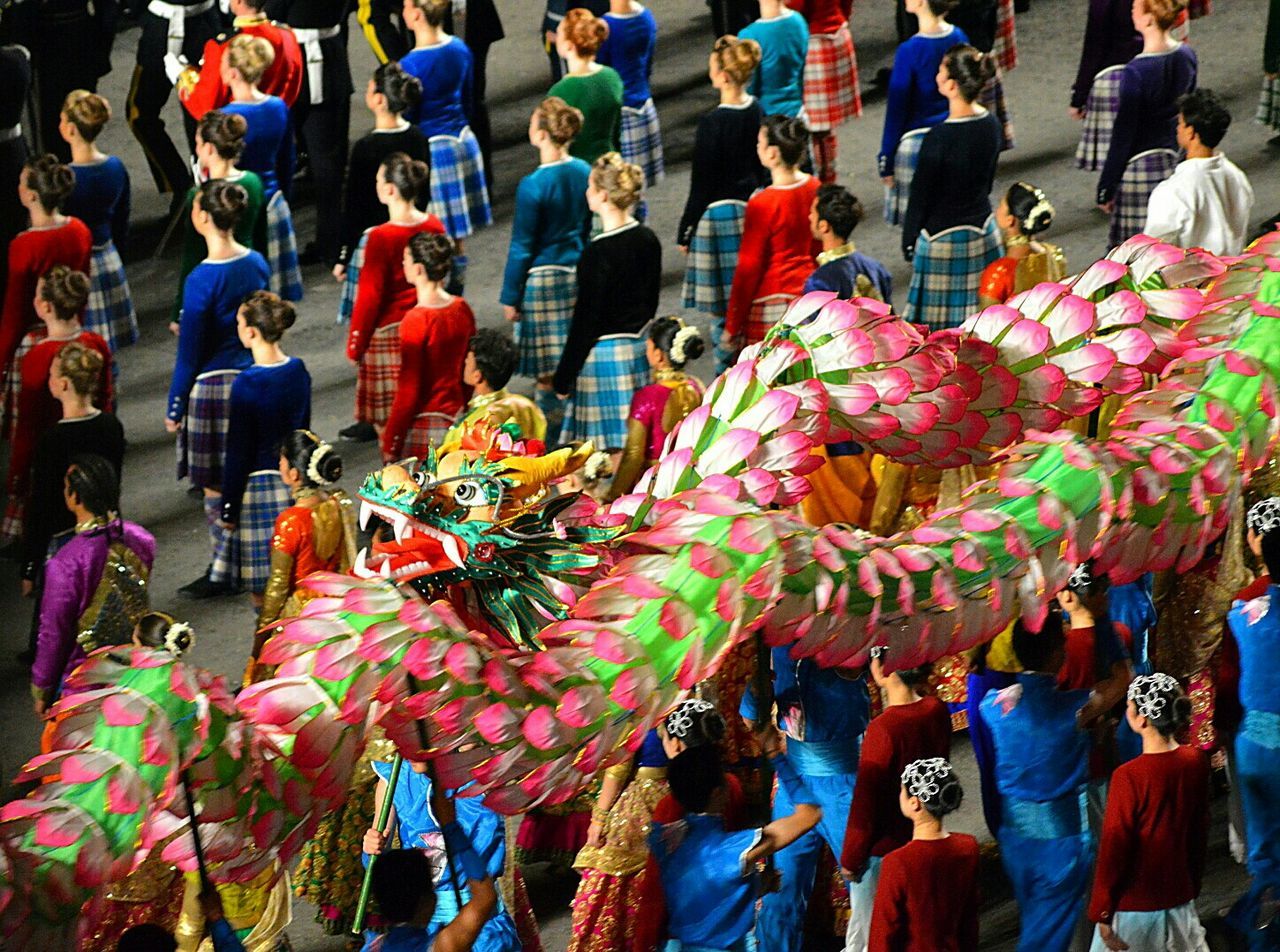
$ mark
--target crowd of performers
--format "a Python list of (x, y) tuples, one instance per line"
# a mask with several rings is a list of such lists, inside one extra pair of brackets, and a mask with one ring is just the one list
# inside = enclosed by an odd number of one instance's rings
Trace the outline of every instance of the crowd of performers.
[[(201, 495), (211, 551), (207, 571), (181, 590), (194, 599), (247, 591), (259, 614), (245, 684), (270, 676), (262, 646), (313, 594), (298, 582), (316, 570), (350, 571), (360, 540), (335, 447), (311, 431), (311, 376), (284, 348), (304, 293), (301, 266), (323, 262), (343, 287), (338, 315), (355, 372), (353, 442), (376, 440), (385, 462), (463, 445), (494, 431), (544, 447), (589, 442), (600, 452), (561, 487), (608, 501), (631, 492), (705, 389), (687, 367), (713, 349), (719, 371), (764, 335), (803, 291), (895, 301), (890, 271), (853, 244), (864, 206), (836, 178), (837, 130), (862, 109), (847, 1), (716, 1), (707, 73), (720, 102), (700, 119), (677, 243), (688, 259), (682, 306), (711, 320), (712, 335), (657, 311), (663, 256), (643, 195), (665, 178), (661, 129), (650, 85), (658, 23), (637, 0), (550, 1), (542, 27), (553, 84), (529, 116), (528, 139), (539, 165), (519, 182), (499, 303), (515, 334), (478, 326), (465, 295), (467, 237), (493, 223), (485, 58), (503, 32), (493, 0), (359, 0), (358, 22), (381, 62), (363, 90), (373, 129), (351, 143), (345, 2), (230, 0), (231, 30), (213, 0), (148, 2), (126, 114), (182, 232), (181, 270), (169, 324), (177, 343), (163, 420), (177, 442), (178, 475)], [(964, 792), (949, 759), (953, 730), (969, 730), (979, 773), (965, 782), (980, 801), (1022, 914), (1019, 948), (1055, 952), (1091, 930), (1093, 949), (1207, 949), (1195, 908), (1206, 860), (1211, 759), (1230, 774), (1232, 847), (1253, 878), (1232, 919), (1257, 948), (1274, 948), (1280, 923), (1264, 928), (1280, 888), (1280, 814), (1275, 795), (1280, 689), (1274, 670), (1280, 623), (1268, 580), (1280, 567), (1280, 498), (1262, 497), (1193, 572), (1113, 588), (1081, 564), (1039, 633), (1018, 623), (970, 655), (908, 670), (877, 648), (866, 670), (830, 670), (744, 645), (646, 737), (633, 760), (605, 771), (575, 803), (526, 815), (516, 835), (477, 799), (451, 799), (416, 762), (391, 782), (385, 742), (370, 747), (343, 807), (328, 817), (297, 868), (210, 890), (153, 857), (94, 904), (89, 949), (275, 950), (285, 940), (293, 892), (316, 905), (329, 932), (351, 931), (365, 868), (372, 862), (375, 912), (367, 921), (367, 949), (540, 949), (519, 865), (548, 860), (577, 870), (573, 952), (799, 950), (821, 907), (851, 949), (977, 949), (981, 858), (975, 838), (945, 829)], [(149, 606), (155, 538), (119, 514), (125, 434), (113, 410), (117, 351), (136, 342), (139, 327), (120, 253), (129, 240), (131, 186), (124, 163), (95, 145), (113, 110), (96, 89), (117, 23), (113, 3), (60, 0), (5, 9), (0, 64), (0, 224), (9, 247), (0, 324), (5, 430), (11, 450), (2, 536), (20, 552), (24, 592), (37, 599), (28, 652), (35, 712), (49, 717), (69, 673), (95, 646), (133, 643), (180, 654), (192, 644), (191, 627)], [(1061, 250), (1044, 239), (1055, 212), (1043, 190), (1019, 180), (993, 196), (999, 155), (1015, 144), (1001, 73), (1016, 66), (1012, 3), (903, 0), (877, 169), (912, 277), (900, 304), (907, 319), (935, 330), (1069, 271)], [(1112, 246), (1139, 232), (1225, 255), (1245, 246), (1254, 197), (1244, 174), (1218, 150), (1232, 118), (1214, 92), (1199, 88), (1182, 0), (1093, 0), (1070, 112), (1083, 123), (1078, 165), (1094, 172)], [(874, 458), (855, 444), (831, 444), (802, 512), (814, 524), (841, 522), (888, 535), (954, 499), (973, 473), (938, 473)], [(342, 200), (300, 247), (289, 204), (300, 155), (320, 192)], [(1259, 118), (1280, 130), (1280, 21), (1272, 5)], [(185, 111), (184, 148), (166, 132), (159, 111), (174, 90)], [(37, 152), (18, 123), (33, 79)], [(507, 389), (515, 376), (534, 380), (533, 399)], [(107, 38), (76, 53), (60, 41)]]

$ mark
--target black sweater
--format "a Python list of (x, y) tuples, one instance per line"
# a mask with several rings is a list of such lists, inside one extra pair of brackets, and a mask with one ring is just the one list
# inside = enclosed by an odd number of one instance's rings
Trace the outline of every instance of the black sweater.
[(679, 226), (677, 243), (687, 246), (700, 219), (710, 205), (718, 201), (734, 199), (746, 201), (756, 189), (769, 184), (769, 175), (760, 163), (756, 153), (756, 147), (762, 116), (758, 102), (753, 99), (744, 107), (719, 106), (702, 116), (698, 124), (691, 170), (690, 191)]
[(902, 235), (904, 255), (909, 259), (921, 229), (931, 235), (961, 225), (981, 226), (992, 212), (990, 196), (1003, 137), (1000, 122), (988, 111), (971, 118), (945, 121), (933, 127), (923, 140), (913, 180)]
[[(408, 123), (404, 130), (371, 131), (355, 142), (351, 149), (342, 208), (341, 249), (338, 263), (347, 264), (365, 230), (388, 220), (388, 209), (378, 201), (376, 190), (376, 176), (379, 167), (386, 157), (396, 152), (403, 152), (413, 159), (429, 161), (429, 149), (425, 138), (415, 124)], [(423, 200), (418, 203), (422, 208), (426, 205), (424, 193)]]
[(610, 232), (603, 233), (587, 244), (577, 266), (578, 293), (566, 344), (553, 380), (554, 391), (561, 394), (571, 393), (585, 361), (599, 338), (616, 334), (637, 333), (654, 318), (658, 305), (661, 276), (661, 243), (654, 233), (644, 225), (632, 223)]

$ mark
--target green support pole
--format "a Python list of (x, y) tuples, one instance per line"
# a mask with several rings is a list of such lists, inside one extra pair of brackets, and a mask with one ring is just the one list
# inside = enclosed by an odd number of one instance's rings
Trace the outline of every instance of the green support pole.
[[(376, 820), (376, 828), (379, 833), (385, 834), (403, 761), (400, 755), (396, 754), (393, 761), (385, 795)], [(362, 934), (371, 890), (373, 868), (377, 857), (371, 856), (366, 869), (352, 926), (352, 933), (358, 936)]]

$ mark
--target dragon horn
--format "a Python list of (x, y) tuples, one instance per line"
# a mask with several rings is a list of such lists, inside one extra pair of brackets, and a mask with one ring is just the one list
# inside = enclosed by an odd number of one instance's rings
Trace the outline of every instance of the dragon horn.
[(592, 443), (588, 441), (576, 447), (566, 447), (540, 457), (509, 457), (501, 461), (504, 472), (518, 490), (540, 489), (550, 482), (580, 469), (595, 450)]

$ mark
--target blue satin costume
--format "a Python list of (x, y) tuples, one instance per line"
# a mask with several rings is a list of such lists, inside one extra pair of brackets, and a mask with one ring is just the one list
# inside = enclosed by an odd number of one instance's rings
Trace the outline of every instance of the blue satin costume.
[(1020, 909), (1021, 923), (1018, 952), (1066, 952), (1085, 905), (1094, 845), (1085, 814), (1085, 796), (1088, 779), (1090, 736), (1076, 728), (1076, 715), (1089, 698), (1088, 690), (1058, 691), (1053, 674), (1022, 673), (1013, 687), (986, 695), (979, 711), (991, 734), (996, 757), (996, 783), (1003, 807), (998, 840), (1002, 859)]
[[(862, 736), (869, 720), (869, 698), (865, 679), (849, 680), (831, 669), (820, 668), (811, 660), (794, 661), (785, 647), (771, 649), (775, 696), (780, 726), (788, 736), (786, 757), (824, 813), (818, 827), (775, 855), (775, 865), (781, 879), (780, 890), (764, 896), (757, 928), (758, 947), (769, 952), (800, 952), (807, 904), (812, 891), (823, 840), (838, 858), (843, 846), (847, 820), (851, 805)], [(774, 795), (772, 818), (790, 816), (795, 811), (789, 791), (780, 783)], [(739, 713), (752, 721), (760, 719), (754, 695), (749, 688), (744, 694)]]

